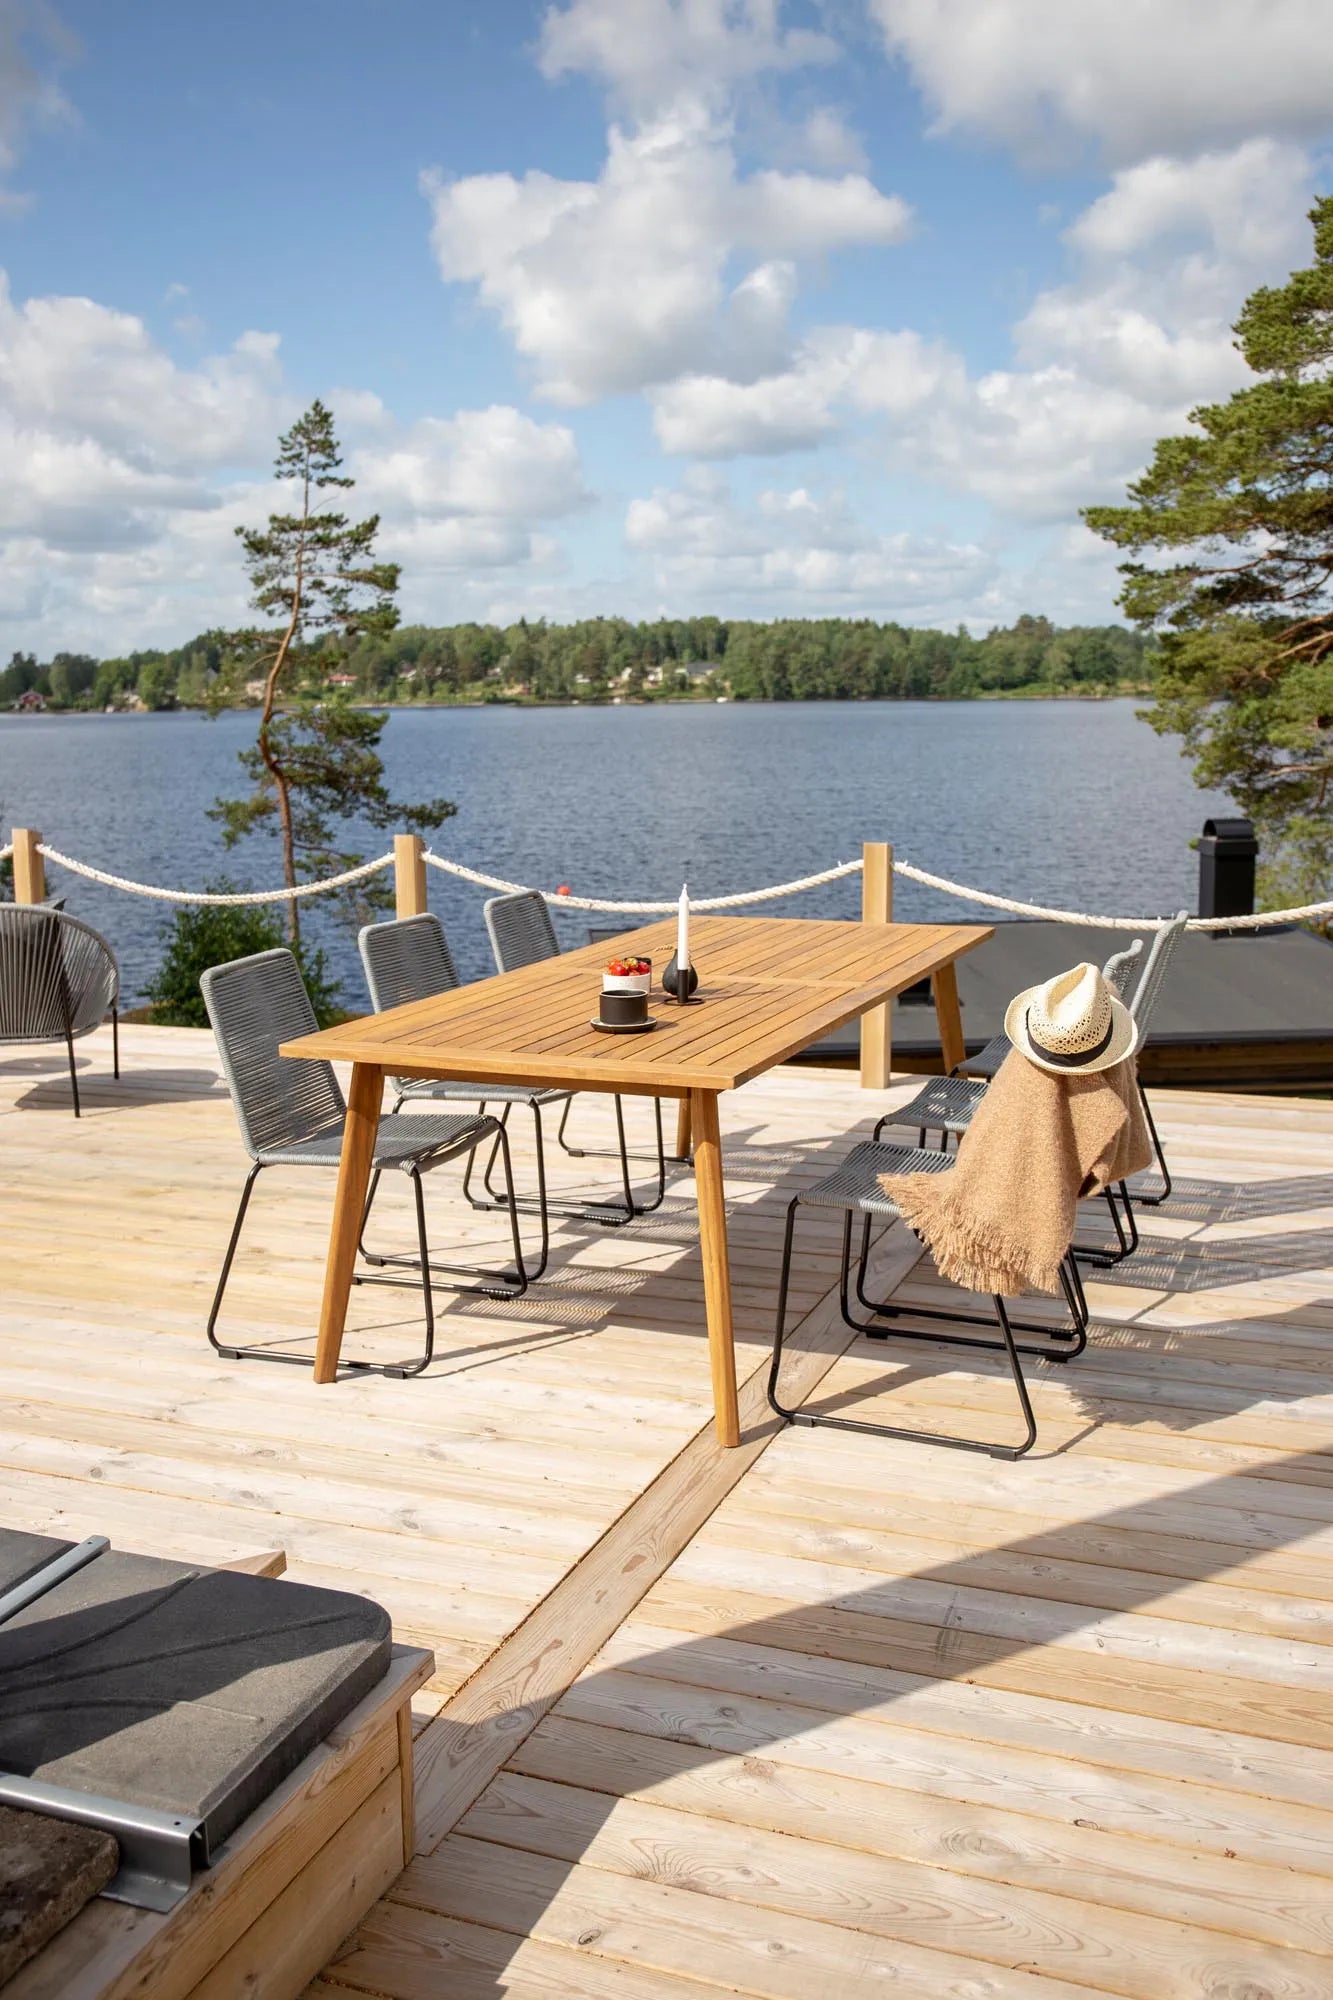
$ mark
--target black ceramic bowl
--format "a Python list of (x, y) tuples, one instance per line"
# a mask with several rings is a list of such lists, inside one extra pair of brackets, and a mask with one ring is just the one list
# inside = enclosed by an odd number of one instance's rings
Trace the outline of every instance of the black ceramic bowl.
[(617, 1026), (636, 1025), (645, 1022), (648, 1017), (647, 995), (643, 992), (603, 991), (600, 997), (599, 1017), (604, 1024)]

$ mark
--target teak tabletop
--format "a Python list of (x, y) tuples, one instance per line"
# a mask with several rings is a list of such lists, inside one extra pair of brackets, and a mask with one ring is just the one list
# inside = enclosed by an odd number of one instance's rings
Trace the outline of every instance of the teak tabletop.
[[(696, 1004), (682, 1008), (657, 991), (649, 1002), (655, 1032), (609, 1036), (592, 1027), (608, 945), (595, 944), (457, 990), (330, 1028), (283, 1045), (283, 1055), (350, 1062), (353, 1066), (315, 1365), (316, 1382), (331, 1382), (336, 1374), (385, 1074), (649, 1095), (682, 1100), (682, 1132), (693, 1138), (705, 1296), (717, 1427), (724, 1444), (740, 1442), (718, 1110), (720, 1096), (925, 978), (932, 977), (946, 1069), (962, 1058), (963, 1044), (953, 965), (992, 936), (991, 927), (696, 916), (691, 923), (691, 954), (700, 978)], [(616, 938), (614, 949), (652, 957), (657, 977), (676, 944), (674, 919)]]

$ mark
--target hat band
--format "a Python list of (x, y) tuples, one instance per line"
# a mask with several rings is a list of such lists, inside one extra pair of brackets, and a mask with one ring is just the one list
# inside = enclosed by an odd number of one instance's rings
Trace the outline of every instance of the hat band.
[(1036, 1048), (1040, 1050), (1043, 1059), (1055, 1066), (1073, 1069), (1083, 1066), (1095, 1060), (1109, 1048), (1115, 1031), (1114, 1013), (1105, 1033), (1096, 1044), (1076, 1053), (1062, 1053), (1049, 1049), (1032, 1030), (1030, 1006), (1024, 1013), (1025, 1026)]

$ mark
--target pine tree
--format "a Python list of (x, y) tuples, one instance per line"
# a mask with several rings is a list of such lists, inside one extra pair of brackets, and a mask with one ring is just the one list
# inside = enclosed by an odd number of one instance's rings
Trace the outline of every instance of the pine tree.
[(1159, 731), (1182, 735), (1200, 785), (1227, 789), (1259, 828), (1267, 865), (1260, 878), (1266, 899), (1326, 900), (1333, 891), (1333, 198), (1324, 197), (1310, 210), (1316, 261), (1279, 287), (1263, 287), (1249, 297), (1235, 326), (1238, 348), (1258, 379), (1223, 402), (1194, 410), (1190, 435), (1160, 440), (1148, 471), (1129, 490), (1130, 506), (1085, 509), (1088, 526), (1129, 553), (1120, 603), (1139, 625), (1161, 633), (1156, 700), (1148, 718)]
[[(456, 808), (443, 798), (408, 806), (390, 798), (378, 749), (387, 715), (357, 710), (344, 693), (328, 688), (328, 674), (359, 638), (384, 639), (397, 625), (398, 565), (375, 560), (378, 515), (355, 523), (323, 502), (329, 489), (350, 489), (355, 481), (343, 474), (332, 414), (318, 399), (279, 441), (275, 477), (296, 490), (294, 512), (270, 515), (266, 528), (239, 528), (255, 610), (271, 623), (254, 635), (248, 674), (263, 669), (263, 688), (256, 742), (239, 757), (252, 788), (245, 798), (217, 801), (211, 815), (221, 821), (228, 848), (252, 832), (277, 830), (285, 885), (353, 867), (364, 857), (338, 842), (336, 824), (359, 818), (378, 828), (426, 830), (439, 826)], [(363, 888), (344, 902), (351, 921), (384, 904), (387, 891)], [(287, 904), (288, 938), (299, 942), (299, 905)]]

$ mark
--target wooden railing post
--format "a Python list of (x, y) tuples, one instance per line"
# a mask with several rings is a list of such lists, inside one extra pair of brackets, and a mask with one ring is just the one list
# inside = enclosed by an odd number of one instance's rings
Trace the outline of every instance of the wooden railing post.
[(12, 832), (14, 893), (16, 903), (37, 904), (42, 902), (46, 895), (44, 860), (39, 850), (42, 837), (39, 831), (23, 828), (14, 828)]
[[(860, 1082), (863, 1089), (884, 1089), (889, 1084), (891, 1068), (891, 1002), (871, 1009), (860, 1018)], [(888, 843), (863, 843), (862, 923), (889, 924), (893, 918), (893, 848)]]
[(418, 834), (397, 834), (394, 839), (396, 914), (399, 919), (425, 914), (427, 910), (427, 887), (423, 840)]

